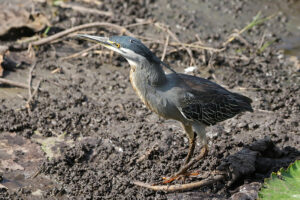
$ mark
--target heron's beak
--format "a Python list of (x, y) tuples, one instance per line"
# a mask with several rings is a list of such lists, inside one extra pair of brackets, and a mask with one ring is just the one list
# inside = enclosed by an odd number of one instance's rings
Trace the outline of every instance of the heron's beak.
[(109, 41), (109, 38), (107, 37), (103, 37), (95, 36), (84, 34), (78, 34), (77, 36), (86, 40), (88, 40), (94, 42), (99, 43), (106, 47), (112, 47), (112, 45)]

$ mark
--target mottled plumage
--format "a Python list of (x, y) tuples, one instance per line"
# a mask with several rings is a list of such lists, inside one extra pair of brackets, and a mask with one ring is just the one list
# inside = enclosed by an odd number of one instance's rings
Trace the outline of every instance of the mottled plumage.
[(225, 120), (231, 118), (237, 114), (244, 111), (253, 111), (251, 105), (252, 100), (242, 95), (235, 93), (230, 92), (224, 88), (217, 84), (205, 79), (198, 77), (182, 74), (178, 74), (184, 83), (189, 86), (189, 90), (186, 91), (185, 97), (182, 102), (181, 110), (185, 117), (190, 120), (195, 120), (203, 123), (207, 125), (213, 125), (217, 123)]

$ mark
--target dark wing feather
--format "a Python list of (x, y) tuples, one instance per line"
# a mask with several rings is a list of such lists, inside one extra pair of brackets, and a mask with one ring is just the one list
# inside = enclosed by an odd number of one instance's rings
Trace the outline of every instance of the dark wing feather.
[(249, 98), (239, 94), (230, 92), (224, 88), (217, 84), (205, 79), (193, 76), (181, 74), (178, 74), (183, 81), (187, 89), (187, 91), (184, 96), (181, 102), (182, 103), (181, 110), (185, 117), (190, 120), (194, 120), (199, 121), (207, 125), (213, 125), (217, 123), (233, 117), (237, 114), (244, 111), (253, 111), (251, 105), (252, 100)]

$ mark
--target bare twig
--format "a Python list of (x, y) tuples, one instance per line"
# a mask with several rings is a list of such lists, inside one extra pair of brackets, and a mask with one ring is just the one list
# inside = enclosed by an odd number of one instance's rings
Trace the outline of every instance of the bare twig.
[(100, 0), (82, 0), (83, 2), (87, 3), (91, 4), (90, 3), (94, 4), (98, 6), (103, 5), (103, 2)]
[[(199, 46), (198, 42), (190, 43), (183, 43), (173, 42), (169, 42), (168, 46), (176, 47), (180, 46), (181, 47), (176, 50), (173, 50), (167, 53), (173, 53), (177, 51), (178, 50), (182, 50), (187, 48), (185, 47), (189, 47), (192, 48), (196, 50), (203, 50), (203, 49), (215, 52), (221, 52), (225, 50), (227, 48), (223, 48), (219, 49), (211, 47), (200, 45)], [(165, 44), (165, 42), (160, 40), (155, 40), (151, 38), (147, 37), (139, 36), (135, 36), (138, 37), (140, 39), (150, 41), (150, 43), (163, 44)]]
[(65, 57), (60, 58), (61, 62), (63, 60), (66, 60), (80, 56), (82, 54), (87, 52), (100, 46), (102, 45), (98, 43), (99, 44), (96, 44), (88, 48), (81, 51)]
[[(192, 43), (191, 44), (183, 43), (186, 47), (188, 47), (198, 49), (203, 49), (215, 52), (221, 52), (225, 50), (226, 48), (217, 49), (215, 48), (205, 46), (199, 45)], [(174, 45), (177, 46), (180, 44), (176, 43), (170, 43), (170, 45)]]
[(261, 39), (259, 44), (258, 45), (258, 49), (261, 49), (263, 45), (265, 40), (266, 32), (264, 32)]
[(32, 179), (35, 178), (42, 173), (43, 169), (41, 168), (39, 168), (36, 172), (29, 177), (30, 178)]
[(168, 47), (169, 39), (169, 35), (167, 35), (166, 40), (164, 47), (163, 52), (161, 59), (161, 61), (163, 61), (165, 57), (167, 48)]
[(142, 25), (152, 24), (154, 22), (151, 20), (143, 20), (143, 21), (131, 24), (125, 26), (125, 28), (129, 28)]
[(225, 176), (223, 175), (217, 175), (217, 176), (196, 182), (192, 183), (177, 185), (153, 185), (141, 182), (134, 182), (134, 184), (140, 186), (140, 187), (144, 187), (155, 191), (161, 191), (170, 192), (181, 191), (185, 191), (200, 187), (211, 185), (219, 181), (224, 180), (225, 180)]
[(243, 37), (239, 34), (237, 33), (232, 33), (231, 36), (234, 37), (236, 38), (234, 39), (238, 39), (248, 47), (252, 48), (252, 45)]
[(237, 36), (240, 35), (246, 31), (257, 25), (261, 24), (268, 20), (269, 20), (275, 16), (277, 15), (275, 14), (274, 14), (264, 18), (260, 18), (260, 13), (261, 15), (260, 11), (254, 18), (252, 22), (251, 22), (242, 29), (241, 30), (236, 33), (238, 34), (231, 35), (228, 40), (223, 43), (223, 46), (226, 46), (231, 42), (236, 39)]
[(42, 80), (39, 80), (32, 94), (28, 100), (27, 99), (26, 105), (27, 103), (29, 110), (30, 108), (30, 106), (29, 106), (33, 98), (37, 93), (39, 89), (41, 81)]
[(215, 53), (211, 52), (210, 54), (210, 58), (208, 62), (208, 66), (209, 68), (213, 68), (213, 65), (215, 57)]
[(125, 28), (121, 26), (115, 24), (104, 22), (93, 22), (95, 23), (90, 23), (77, 26), (71, 28), (58, 33), (53, 35), (39, 40), (31, 43), (31, 45), (35, 45), (36, 46), (45, 44), (62, 37), (74, 32), (78, 31), (82, 29), (90, 28), (95, 27), (106, 27), (111, 28), (117, 30), (122, 33), (124, 33), (127, 35), (135, 37), (133, 36), (136, 36)]
[(138, 159), (137, 160), (136, 162), (139, 163), (148, 158), (153, 151), (157, 150), (158, 145), (156, 144), (154, 145), (149, 149)]
[(166, 25), (159, 23), (154, 23), (155, 26), (165, 31), (177, 42), (183, 46), (189, 55), (191, 60), (191, 65), (195, 65), (196, 63), (193, 57), (193, 54), (190, 48), (183, 43), (181, 43), (178, 37), (168, 28), (167, 27)]
[(31, 92), (32, 88), (32, 73), (36, 65), (36, 62), (34, 62), (29, 70), (28, 77), (28, 99), (31, 99), (32, 94), (32, 90)]
[(215, 82), (221, 86), (227, 89), (229, 89), (229, 87), (228, 86), (223, 84), (216, 76), (215, 74), (212, 74), (212, 76)]
[(111, 53), (111, 51), (107, 50), (94, 50), (93, 53), (98, 54), (101, 56), (106, 55), (110, 55)]
[(21, 83), (9, 80), (2, 78), (0, 78), (0, 83), (3, 83), (8, 85), (22, 88), (26, 88), (27, 90), (28, 86), (29, 85)]
[(238, 86), (234, 88), (236, 88), (236, 89), (240, 90), (244, 90), (259, 91), (267, 91), (271, 92), (277, 90), (274, 88), (255, 88), (251, 87), (247, 88)]
[(63, 8), (69, 8), (82, 13), (88, 13), (100, 15), (105, 16), (113, 16), (113, 13), (109, 11), (103, 11), (96, 9), (83, 7), (82, 5), (78, 6), (80, 5), (67, 4), (61, 1), (57, 4), (57, 5)]
[[(202, 58), (202, 62), (206, 64), (207, 64), (207, 53), (206, 49), (202, 49), (202, 55), (203, 53)], [(202, 40), (201, 40), (199, 35), (197, 33), (195, 36), (200, 44), (202, 45), (203, 44)]]
[(26, 106), (28, 110), (28, 113), (32, 112), (31, 111), (30, 100), (31, 102), (32, 96), (32, 73), (34, 69), (35, 68), (37, 63), (35, 62), (34, 62), (29, 70), (28, 77), (28, 101), (26, 102)]
[(61, 72), (61, 68), (59, 67), (58, 67), (50, 72), (52, 73), (50, 74), (54, 74), (60, 72)]
[(254, 111), (266, 113), (270, 114), (274, 114), (274, 111), (265, 110), (259, 109), (254, 109)]
[(231, 57), (231, 55), (225, 56), (229, 59), (240, 60), (249, 61), (251, 58), (248, 57), (242, 54), (239, 56), (232, 55)]

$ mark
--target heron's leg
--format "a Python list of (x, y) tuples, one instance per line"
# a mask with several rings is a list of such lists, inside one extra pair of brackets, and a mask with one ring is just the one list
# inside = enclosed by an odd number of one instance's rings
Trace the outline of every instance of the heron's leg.
[(188, 154), (185, 161), (185, 165), (189, 163), (194, 152), (196, 141), (196, 135), (193, 131), (192, 126), (188, 126), (183, 124), (184, 129), (187, 135), (188, 135), (189, 141), (189, 149)]
[(202, 148), (200, 154), (190, 162), (182, 167), (178, 172), (171, 177), (169, 178), (164, 180), (163, 183), (164, 184), (170, 183), (177, 179), (182, 175), (185, 175), (188, 169), (189, 169), (207, 155), (208, 151), (208, 146), (205, 144)]
[[(189, 149), (188, 154), (186, 158), (184, 166), (175, 174), (171, 177), (164, 180), (163, 182), (164, 184), (169, 183), (170, 183), (183, 175), (183, 176), (187, 175), (187, 170), (196, 163), (197, 162), (193, 160), (191, 163), (190, 161), (192, 156), (194, 152), (196, 141), (196, 135), (193, 130), (193, 127), (190, 125), (188, 125), (182, 124), (185, 131), (189, 139)], [(200, 157), (199, 161), (201, 159)], [(202, 154), (204, 153), (199, 153)], [(204, 154), (203, 157), (205, 156)], [(196, 162), (194, 163), (192, 162)]]

